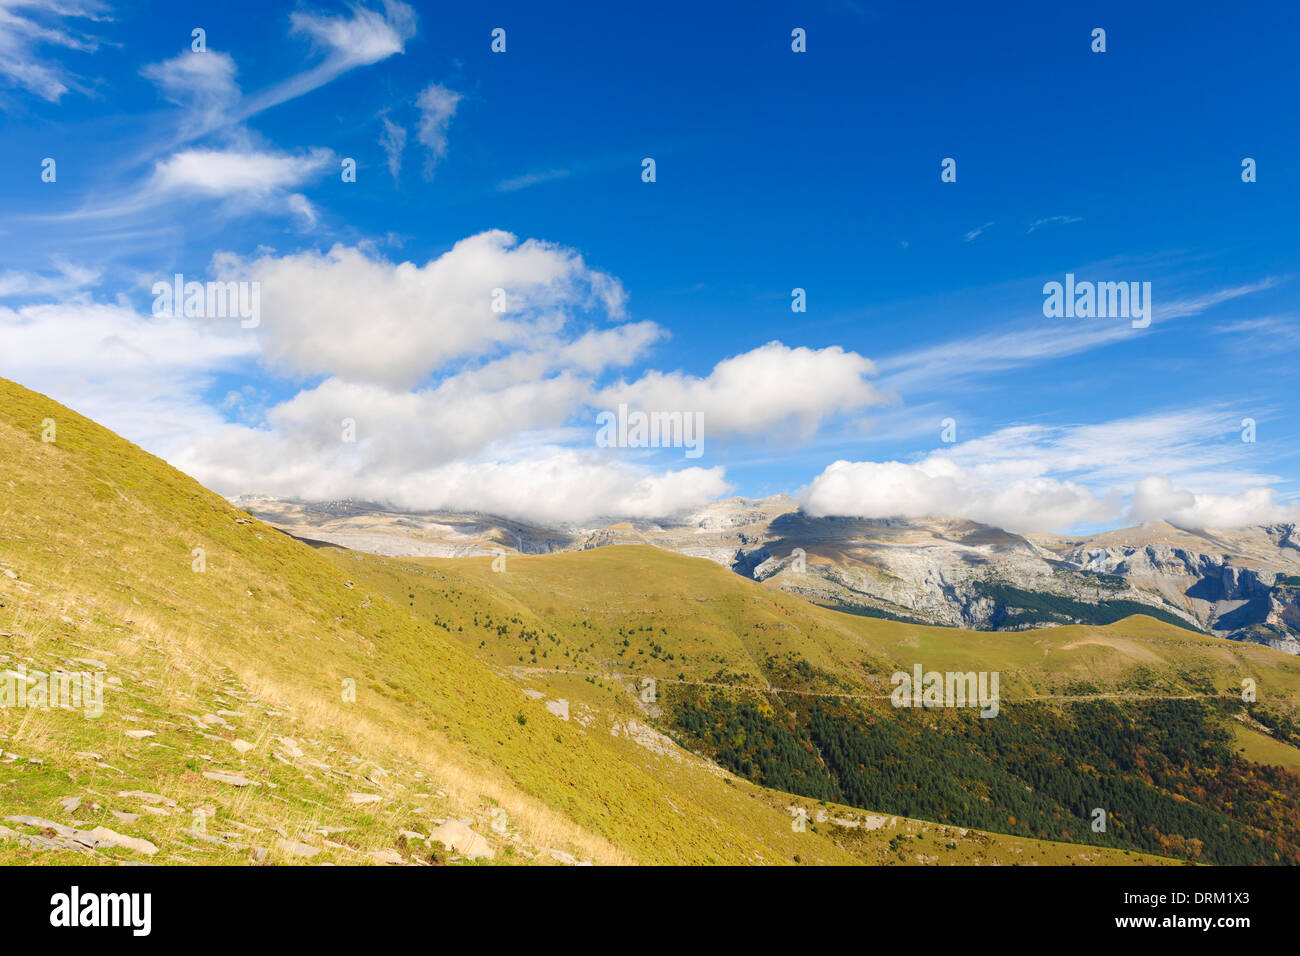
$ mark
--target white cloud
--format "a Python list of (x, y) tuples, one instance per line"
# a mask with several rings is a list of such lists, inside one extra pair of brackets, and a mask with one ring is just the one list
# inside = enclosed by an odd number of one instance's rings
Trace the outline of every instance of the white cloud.
[[(653, 473), (571, 450), (553, 450), (537, 456), (507, 460), (457, 461), (438, 467), (409, 471), (396, 476), (376, 476), (360, 465), (360, 458), (349, 459), (345, 450), (356, 446), (335, 445), (341, 450), (326, 462), (320, 459), (279, 461), (279, 465), (259, 471), (252, 485), (249, 472), (231, 457), (196, 464), (183, 455), (176, 463), (214, 489), (229, 494), (250, 491), (320, 500), (351, 497), (409, 510), (477, 512), (509, 517), (548, 526), (579, 524), (603, 518), (660, 518), (689, 512), (730, 491), (721, 468), (689, 468)], [(249, 446), (235, 444), (231, 454), (246, 452)]]
[(866, 378), (875, 372), (872, 362), (858, 354), (835, 346), (818, 350), (805, 347), (791, 348), (775, 341), (719, 362), (706, 378), (681, 373), (652, 371), (630, 383), (620, 383), (603, 391), (600, 400), (606, 408), (624, 403), (646, 410), (704, 412), (706, 435), (775, 433), (799, 440), (808, 440), (828, 416), (856, 411), (887, 400)]
[(918, 464), (836, 461), (820, 474), (801, 495), (801, 508), (813, 516), (899, 517), (910, 518), (958, 516), (1020, 532), (1062, 530), (1079, 524), (1111, 521), (1119, 514), (1119, 503), (1115, 498), (1103, 499), (1076, 483), (1040, 477), (1006, 479), (980, 475), (937, 455)]
[(1300, 521), (1300, 505), (1277, 502), (1275, 490), (1265, 487), (1250, 488), (1236, 494), (1198, 493), (1176, 488), (1169, 479), (1161, 477), (1149, 477), (1139, 483), (1133, 497), (1131, 512), (1134, 520), (1145, 521), (1161, 519), (1178, 526), (1197, 529), (1222, 529), (1253, 525)]
[(105, 5), (94, 0), (3, 0), (0, 4), (0, 75), (10, 83), (50, 102), (56, 102), (70, 90), (85, 92), (83, 82), (61, 64), (43, 55), (43, 48), (52, 47), (82, 52), (94, 52), (99, 45), (96, 39), (65, 26), (63, 21), (69, 19), (100, 19), (106, 9)]
[(303, 154), (262, 151), (194, 149), (178, 153), (158, 163), (155, 168), (153, 185), (160, 190), (192, 193), (211, 197), (244, 196), (260, 199), (300, 185), (320, 172), (334, 158), (329, 150), (315, 149)]
[(408, 4), (385, 0), (383, 13), (352, 3), (350, 17), (332, 16), (295, 11), (290, 16), (293, 32), (305, 34), (328, 50), (327, 62), (340, 69), (372, 64), (403, 51), (405, 41), (415, 34), (415, 12)]
[[(490, 231), (462, 240), (441, 256), (422, 265), (409, 262), (394, 264), (354, 248), (337, 245), (326, 254), (307, 252), (281, 257), (268, 256), (247, 262), (226, 256), (217, 261), (220, 277), (261, 281), (262, 333), (267, 360), (282, 370), (301, 375), (330, 375), (397, 388), (412, 386), (451, 360), (485, 354), (504, 346), (523, 348), (567, 328), (574, 314), (589, 309), (615, 319), (623, 317), (624, 292), (615, 279), (588, 268), (577, 252), (537, 240), (519, 241), (508, 232)], [(506, 312), (493, 311), (493, 289), (504, 289)]]
[(300, 218), (306, 226), (311, 227), (315, 226), (319, 218), (315, 206), (303, 195), (295, 192), (287, 197), (287, 208)]
[(731, 491), (721, 468), (687, 468), (648, 475), (624, 466), (584, 458), (572, 452), (564, 452), (542, 459), (483, 464), (456, 464), (435, 474), (437, 492), (413, 489), (413, 501), (426, 500), (440, 510), (475, 511), (519, 517), (545, 525), (570, 524), (612, 517), (656, 519), (687, 513)]
[(228, 53), (213, 51), (198, 52), (186, 50), (171, 59), (144, 67), (140, 74), (156, 84), (164, 98), (186, 110), (182, 128), (197, 134), (215, 127), (224, 122), (242, 96), (236, 78), (237, 70), (234, 60)]
[(303, 35), (325, 51), (325, 57), (319, 64), (284, 80), (248, 99), (233, 120), (242, 121), (265, 110), (315, 90), (354, 68), (371, 65), (404, 51), (405, 44), (415, 33), (417, 17), (411, 6), (398, 0), (383, 0), (383, 12), (355, 3), (350, 5), (350, 16), (335, 16), (299, 11), (290, 14), (291, 33)]
[(19, 296), (61, 299), (68, 298), (99, 282), (101, 277), (101, 271), (72, 263), (68, 260), (56, 257), (54, 261), (55, 274), (13, 270), (0, 271), (0, 299)]
[(165, 98), (187, 109), (175, 135), (148, 154), (155, 157), (210, 134), (221, 134), (232, 140), (248, 139), (245, 121), (267, 110), (307, 94), (355, 68), (368, 66), (404, 51), (405, 42), (414, 36), (416, 25), (414, 9), (399, 0), (383, 0), (383, 13), (359, 3), (349, 3), (350, 15), (334, 16), (299, 10), (290, 14), (290, 33), (305, 36), (325, 54), (318, 64), (284, 78), (259, 92), (243, 95), (235, 81), (236, 67), (229, 54), (212, 50), (197, 52), (188, 49), (172, 59), (144, 67), (142, 74), (157, 84)]
[[(1178, 411), (1081, 426), (1015, 426), (935, 452), (917, 463), (836, 461), (801, 492), (801, 503), (810, 514), (885, 517), (959, 516), (1017, 531), (1066, 531), (1074, 527), (1107, 524), (1122, 516), (1131, 521), (1166, 520), (1188, 527), (1229, 527), (1276, 520), (1297, 514), (1293, 506), (1275, 503), (1276, 493), (1267, 486), (1281, 479), (1252, 470), (1250, 446), (1240, 441), (1239, 417), (1221, 409)], [(1173, 489), (1180, 487), (1214, 488), (1210, 494)]]
[(214, 373), (253, 367), (258, 349), (254, 337), (235, 322), (225, 324), (141, 314), (125, 306), (80, 302), (0, 308), (0, 375), (48, 395), (165, 457), (178, 452), (203, 433), (221, 427), (222, 418), (203, 398)]
[(417, 130), (417, 140), (428, 149), (422, 175), (427, 180), (432, 180), (437, 163), (447, 154), (447, 131), (462, 95), (436, 83), (429, 86), (420, 93), (416, 101), (420, 114)]

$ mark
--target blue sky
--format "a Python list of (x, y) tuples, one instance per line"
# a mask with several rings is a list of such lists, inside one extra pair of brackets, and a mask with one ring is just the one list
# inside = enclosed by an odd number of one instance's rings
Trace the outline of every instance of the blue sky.
[[(366, 497), (408, 507), (499, 511), (550, 523), (689, 510), (717, 495), (793, 493), (815, 514), (954, 514), (1028, 530), (1087, 530), (1158, 518), (1207, 527), (1296, 519), (1297, 480), (1297, 157), (1295, 52), (1300, 16), (1293, 7), (1224, 13), (1208, 4), (1090, 5), (839, 3), (540, 8), (533, 4), (172, 4), (0, 2), (0, 74), (0, 371), (113, 427), (225, 493)], [(178, 271), (193, 280), (259, 281), (264, 299), (261, 326), (151, 314), (151, 284)], [(680, 449), (594, 448), (595, 413), (623, 401), (635, 408), (704, 414), (705, 455), (688, 461)], [(1069, 273), (1094, 281), (1151, 282), (1154, 321), (1142, 330), (1118, 318), (1045, 318), (1042, 286)], [(515, 302), (504, 320), (486, 302), (496, 286)], [(357, 442), (339, 441), (340, 419), (357, 421)], [(940, 182), (943, 158), (957, 160), (957, 182)], [(793, 288), (806, 289), (807, 312), (791, 312)], [(43, 158), (57, 160), (56, 182), (41, 182)], [(1257, 161), (1257, 182), (1242, 182), (1243, 157)], [(806, 30), (807, 52), (791, 51), (793, 28)], [(192, 28), (206, 30), (206, 51), (191, 51)], [(656, 182), (642, 182), (643, 158), (655, 158)], [(1091, 51), (1095, 27), (1106, 29), (1106, 52)], [(506, 52), (489, 49), (496, 27), (506, 30)], [(340, 163), (356, 161), (356, 182), (342, 182)], [(1255, 420), (1255, 442), (1241, 441), (1244, 418)]]

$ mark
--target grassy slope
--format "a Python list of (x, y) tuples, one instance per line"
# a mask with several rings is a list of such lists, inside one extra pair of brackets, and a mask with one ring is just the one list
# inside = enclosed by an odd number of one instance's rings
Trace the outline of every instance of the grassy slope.
[(450, 592), (459, 589), (495, 596), (496, 620), (514, 614), (524, 623), (509, 627), (510, 636), (533, 627), (548, 635), (539, 641), (470, 630), (463, 639), (493, 637), (482, 650), (503, 665), (639, 675), (766, 687), (774, 672), (770, 660), (794, 652), (842, 682), (836, 687), (801, 686), (793, 689), (888, 694), (890, 673), (921, 663), (927, 671), (999, 669), (1003, 702), (1060, 695), (1183, 696), (1238, 694), (1244, 677), (1255, 680), (1260, 701), (1274, 700), (1293, 712), (1300, 700), (1300, 659), (1257, 645), (1226, 641), (1137, 615), (1107, 626), (1076, 625), (1013, 633), (965, 631), (842, 614), (748, 581), (713, 563), (639, 545), (534, 557), (508, 557), (505, 573), (493, 573), (490, 559), (386, 559), (352, 554), (338, 559), (369, 569), (376, 586), (428, 616), (446, 612)]
[[(102, 670), (108, 679), (104, 715), (96, 720), (65, 710), (0, 708), (0, 808), (86, 829), (101, 825), (157, 845), (156, 862), (301, 861), (292, 844), (311, 844), (314, 862), (367, 862), (372, 851), (394, 851), (407, 861), (429, 859), (419, 835), (444, 818), (466, 818), (497, 847), (497, 861), (550, 860), (549, 848), (599, 862), (1134, 862), (1138, 857), (891, 819), (873, 829), (814, 823), (804, 834), (792, 831), (788, 805), (804, 802), (739, 781), (672, 747), (659, 754), (635, 741), (615, 709), (582, 723), (559, 721), (499, 669), (473, 655), (459, 628), (502, 598), (473, 589), (474, 568), (460, 595), (443, 609), (417, 608), (360, 580), (366, 561), (344, 555), (332, 560), (258, 522), (128, 442), (42, 396), (0, 379), (0, 668)], [(24, 848), (17, 837), (37, 830), (11, 821), (0, 834), (0, 862), (139, 859), (123, 846), (87, 855)], [(886, 846), (890, 838), (906, 833), (927, 849), (908, 856)], [(55, 443), (39, 440), (45, 418), (58, 423)], [(237, 774), (250, 783), (239, 787), (204, 774)], [(206, 550), (206, 571), (192, 570), (194, 548)], [(57, 801), (80, 795), (82, 805), (68, 813)], [(355, 682), (355, 702), (343, 699), (346, 682)], [(657, 595), (672, 607), (672, 591)]]
[[(394, 560), (332, 550), (331, 555), (376, 589), (407, 601), (412, 611), (435, 618), (450, 617), (462, 594), (474, 593), (477, 619), (456, 634), (488, 658), (526, 678), (547, 696), (644, 717), (660, 717), (658, 704), (635, 708), (636, 690), (653, 676), (663, 697), (673, 697), (680, 682), (725, 687), (728, 697), (743, 696), (767, 712), (774, 693), (791, 705), (808, 694), (887, 698), (894, 670), (999, 670), (1003, 713), (1021, 705), (1064, 712), (1080, 701), (1142, 701), (1210, 699), (1239, 740), (1243, 756), (1260, 763), (1292, 767), (1300, 760), (1300, 751), (1258, 728), (1242, 739), (1247, 712), (1241, 701), (1242, 679), (1254, 680), (1261, 705), (1294, 718), (1300, 698), (1300, 660), (1257, 645), (1229, 642), (1138, 616), (1111, 625), (1050, 628), (1026, 633), (970, 632), (869, 619), (825, 610), (746, 580), (711, 563), (645, 547), (617, 547), (579, 553), (507, 559), (504, 573), (493, 572), (491, 560)], [(815, 672), (797, 665), (810, 660)]]

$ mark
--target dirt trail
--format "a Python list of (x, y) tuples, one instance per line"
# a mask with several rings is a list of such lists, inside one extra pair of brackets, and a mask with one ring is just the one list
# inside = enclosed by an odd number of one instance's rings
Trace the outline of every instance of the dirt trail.
[[(619, 681), (626, 679), (652, 679), (658, 684), (672, 684), (705, 687), (727, 690), (745, 690), (763, 693), (785, 694), (804, 697), (855, 699), (891, 699), (892, 693), (871, 694), (861, 693), (817, 692), (775, 687), (769, 684), (765, 686), (724, 684), (715, 682), (686, 680), (631, 673), (582, 671), (573, 669), (511, 666), (509, 670), (517, 676), (536, 674), (563, 674)], [(1096, 700), (1116, 700), (1135, 701), (1221, 699), (1233, 695), (1213, 694), (1187, 694), (1177, 695), (1105, 693), (1089, 695), (1058, 695), (1050, 694), (1013, 698), (999, 697), (1000, 702), (1008, 704), (1045, 700), (1068, 702), (1078, 702)]]

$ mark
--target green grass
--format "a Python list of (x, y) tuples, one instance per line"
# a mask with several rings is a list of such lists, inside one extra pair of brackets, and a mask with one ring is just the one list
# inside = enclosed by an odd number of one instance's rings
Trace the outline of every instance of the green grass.
[[(265, 526), (139, 448), (46, 398), (0, 379), (0, 566), (0, 665), (80, 668), (73, 658), (96, 658), (110, 681), (101, 718), (55, 709), (0, 708), (0, 801), (6, 815), (27, 814), (87, 829), (98, 825), (154, 843), (159, 863), (366, 863), (377, 850), (411, 862), (459, 861), (426, 841), (435, 820), (465, 818), (495, 846), (497, 863), (550, 861), (552, 849), (604, 863), (1151, 862), (1150, 858), (947, 828), (899, 818), (874, 830), (816, 823), (801, 833), (791, 828), (791, 796), (754, 786), (636, 730), (643, 715), (622, 679), (555, 674), (556, 687), (573, 696), (576, 718), (562, 722), (522, 688), (544, 682), (512, 676), (502, 664), (591, 664), (619, 658), (635, 673), (682, 672), (761, 682), (755, 641), (728, 623), (739, 619), (806, 653), (814, 664), (840, 653), (852, 636), (830, 611), (810, 619), (755, 584), (737, 592), (734, 574), (700, 585), (705, 563), (675, 558), (646, 575), (640, 550), (622, 550), (584, 580), (566, 560), (512, 560), (509, 573), (493, 576), (488, 561), (398, 564), (351, 553), (317, 551)], [(0, 862), (111, 862), (140, 856), (120, 847), (83, 855), (26, 848), (19, 838), (38, 829), (11, 823), (0, 841)], [(934, 847), (900, 860), (889, 842), (900, 833)], [(280, 840), (311, 843), (319, 853), (307, 859), (283, 851)], [(152, 814), (132, 791), (154, 792), (171, 801)], [(204, 776), (211, 772), (240, 773), (252, 783), (240, 788)], [(57, 441), (41, 442), (42, 420), (57, 422)], [(66, 813), (57, 801), (80, 795), (80, 808)], [(192, 570), (196, 547), (205, 550), (205, 571)], [(219, 844), (188, 833), (199, 823)]]

